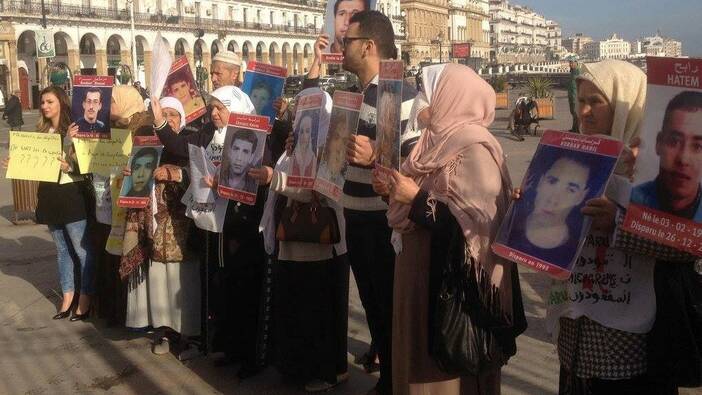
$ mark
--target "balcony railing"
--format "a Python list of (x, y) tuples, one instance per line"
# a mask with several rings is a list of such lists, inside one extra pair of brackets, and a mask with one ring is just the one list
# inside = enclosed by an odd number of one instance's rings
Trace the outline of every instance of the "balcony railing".
[[(243, 29), (283, 33), (294, 33), (312, 35), (320, 34), (321, 30), (314, 27), (308, 27), (289, 25), (259, 23), (217, 19), (192, 16), (174, 16), (158, 14), (135, 12), (134, 19), (136, 24), (170, 26), (176, 28), (202, 28), (207, 30), (218, 31), (225, 29)], [(120, 9), (74, 5), (63, 5), (59, 3), (44, 4), (47, 17), (62, 18), (71, 17), (129, 22), (130, 18), (128, 9)], [(41, 17), (42, 13), (41, 2), (8, 1), (0, 0), (0, 13), (10, 17), (14, 14), (22, 16), (27, 15)]]

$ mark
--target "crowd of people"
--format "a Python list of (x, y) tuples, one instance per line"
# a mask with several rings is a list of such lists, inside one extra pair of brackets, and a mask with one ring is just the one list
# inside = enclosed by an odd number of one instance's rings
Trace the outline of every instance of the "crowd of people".
[[(501, 369), (517, 351), (516, 339), (527, 327), (517, 265), (494, 254), (490, 247), (512, 199), (521, 199), (520, 189), (513, 189), (501, 145), (488, 129), (495, 117), (495, 91), (470, 68), (453, 63), (424, 67), (421, 91), (405, 83), (401, 93), (401, 168), (382, 178), (374, 169), (379, 61), (398, 58), (391, 21), (377, 11), (361, 11), (350, 17), (343, 41), (333, 43), (343, 49), (343, 68), (358, 76), (365, 101), (358, 126), (345, 148), (348, 163), (341, 201), (337, 202), (311, 190), (292, 187), (287, 183), (296, 149), (292, 135), (294, 117), (282, 99), (276, 100), (277, 117), (266, 142), (262, 166), (243, 168), (258, 184), (256, 204), (248, 205), (218, 197), (208, 205), (187, 202), (189, 184), (203, 184), (216, 189), (216, 178), (193, 179), (189, 166), (192, 147), (203, 149), (207, 160), (217, 164), (222, 160), (227, 124), (231, 112), (254, 114), (257, 107), (240, 88), (241, 60), (228, 50), (213, 58), (212, 79), (215, 89), (207, 101), (208, 115), (186, 125), (185, 110), (177, 97), (151, 98), (147, 109), (141, 87), (116, 86), (112, 94), (111, 122), (136, 136), (157, 135), (165, 149), (153, 174), (155, 184), (147, 208), (121, 208), (116, 205), (123, 177), (139, 170), (127, 168), (109, 177), (81, 174), (72, 144), (78, 128), (71, 120), (68, 96), (58, 87), (43, 89), (38, 133), (60, 133), (63, 143), (60, 180), (40, 183), (36, 222), (48, 225), (58, 252), (58, 268), (63, 297), (54, 319), (84, 320), (92, 315), (107, 319), (107, 324), (142, 331), (153, 329), (153, 353), (173, 353), (185, 360), (201, 353), (224, 352), (215, 364), (240, 364), (239, 378), (251, 377), (270, 364), (312, 392), (329, 390), (349, 379), (347, 359), (349, 276), (353, 271), (373, 342), (361, 362), (371, 371), (376, 363), (381, 375), (370, 394), (500, 394)], [(549, 309), (548, 328), (557, 334), (560, 394), (676, 394), (678, 386), (700, 385), (699, 317), (684, 306), (661, 313), (662, 308), (678, 301), (671, 287), (683, 272), (695, 277), (690, 258), (656, 254), (655, 249), (625, 248), (613, 242), (622, 237), (619, 225), (628, 203), (620, 198), (631, 183), (646, 94), (646, 76), (640, 69), (623, 61), (604, 61), (583, 66), (574, 76), (578, 115), (572, 129), (588, 135), (606, 134), (628, 146), (604, 196), (586, 199), (582, 213), (593, 218), (591, 238), (579, 254), (586, 259), (606, 255), (608, 266), (633, 268), (628, 286), (635, 303), (617, 306), (567, 299)], [(304, 208), (327, 212), (338, 225), (338, 234), (319, 241), (300, 241), (289, 234), (309, 231), (302, 222), (285, 222), (286, 213)], [(324, 34), (315, 43), (315, 58), (300, 95), (318, 92), (322, 53), (331, 42)], [(207, 212), (225, 213), (221, 232), (207, 231), (196, 225)], [(588, 276), (602, 269), (597, 265), (576, 265), (572, 276)], [(330, 114), (331, 98), (324, 94), (322, 114)], [(567, 173), (577, 172), (576, 161), (563, 161)], [(673, 328), (659, 317), (680, 322), (687, 329)], [(573, 286), (567, 279), (553, 287)]]

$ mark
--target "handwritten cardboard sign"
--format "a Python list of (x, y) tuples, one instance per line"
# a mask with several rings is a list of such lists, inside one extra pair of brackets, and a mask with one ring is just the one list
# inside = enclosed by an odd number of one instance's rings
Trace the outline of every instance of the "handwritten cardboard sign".
[(9, 155), (10, 159), (6, 176), (7, 178), (14, 179), (53, 182), (58, 182), (60, 167), (60, 162), (58, 158), (62, 157), (61, 135), (57, 134), (53, 134), (36, 132), (26, 132), (10, 131)]
[(103, 139), (99, 138), (77, 138), (73, 140), (74, 146), (80, 168), (82, 174), (93, 173), (108, 177), (113, 170), (120, 169), (126, 165), (132, 148), (131, 131), (122, 129), (112, 129), (110, 138)]

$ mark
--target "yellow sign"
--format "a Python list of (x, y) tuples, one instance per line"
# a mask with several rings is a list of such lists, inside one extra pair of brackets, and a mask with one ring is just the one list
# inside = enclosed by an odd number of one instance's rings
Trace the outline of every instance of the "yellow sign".
[(91, 173), (95, 173), (106, 177), (110, 176), (111, 171), (119, 169), (127, 165), (128, 160), (132, 147), (132, 141), (130, 131), (122, 129), (116, 129), (112, 128), (110, 139), (98, 138), (74, 138), (73, 142), (80, 170), (82, 174)]
[(59, 134), (35, 132), (26, 132), (10, 131), (9, 152), (10, 161), (9, 162), (6, 177), (12, 179), (28, 180), (52, 182), (58, 182), (60, 169), (60, 163), (59, 158), (62, 157), (61, 137)]

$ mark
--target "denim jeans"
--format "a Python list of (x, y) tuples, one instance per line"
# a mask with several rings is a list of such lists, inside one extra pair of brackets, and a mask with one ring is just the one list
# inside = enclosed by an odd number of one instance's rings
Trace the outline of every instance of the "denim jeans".
[(66, 224), (58, 225), (49, 225), (49, 229), (56, 245), (59, 274), (60, 282), (63, 293), (73, 292), (75, 288), (74, 281), (74, 263), (69, 248), (69, 243), (80, 262), (81, 278), (80, 294), (89, 295), (93, 294), (93, 287), (94, 255), (91, 246), (90, 238), (86, 232), (87, 224), (87, 219)]

